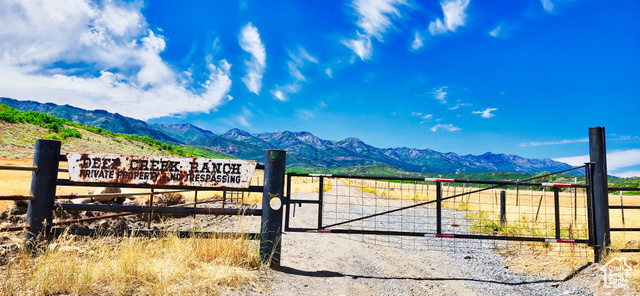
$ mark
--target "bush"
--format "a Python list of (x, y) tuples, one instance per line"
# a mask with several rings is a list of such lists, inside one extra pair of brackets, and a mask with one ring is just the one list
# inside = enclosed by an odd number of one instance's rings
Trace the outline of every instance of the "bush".
[(55, 135), (50, 135), (49, 138), (63, 140), (70, 138), (82, 138), (82, 134), (78, 130), (71, 128), (66, 128), (65, 125), (80, 126), (77, 124), (73, 124), (65, 119), (61, 119), (49, 114), (31, 111), (27, 112), (14, 109), (4, 105), (0, 105), (0, 121), (11, 123), (24, 123), (36, 125), (45, 128)]
[(82, 135), (78, 130), (70, 128), (66, 128), (58, 135), (62, 136), (64, 139), (71, 138), (78, 138), (78, 139), (82, 138)]

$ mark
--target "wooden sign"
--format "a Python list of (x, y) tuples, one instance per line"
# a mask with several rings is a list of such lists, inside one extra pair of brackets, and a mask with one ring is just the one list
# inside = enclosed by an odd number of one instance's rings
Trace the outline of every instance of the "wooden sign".
[(67, 153), (70, 182), (90, 182), (124, 184), (143, 184), (152, 185), (206, 187), (237, 188), (248, 188), (257, 164), (257, 161), (245, 160), (190, 158), (168, 157), (131, 156), (112, 154)]

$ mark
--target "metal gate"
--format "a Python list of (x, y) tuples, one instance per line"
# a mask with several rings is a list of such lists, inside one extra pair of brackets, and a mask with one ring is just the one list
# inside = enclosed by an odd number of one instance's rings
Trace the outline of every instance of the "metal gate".
[[(453, 239), (468, 242), (473, 240), (492, 241), (536, 242), (554, 246), (546, 249), (563, 252), (569, 244), (575, 253), (575, 245), (582, 245), (584, 251), (576, 256), (588, 256), (586, 245), (593, 245), (591, 236), (593, 224), (591, 209), (592, 199), (589, 188), (589, 165), (520, 181), (497, 181), (432, 178), (374, 176), (335, 174), (287, 173), (287, 202), (284, 232), (309, 232), (363, 235), (376, 242), (384, 241), (389, 245), (422, 244), (428, 248), (434, 244), (442, 244), (442, 240)], [(586, 183), (555, 183), (533, 182), (537, 179), (583, 168), (587, 174)], [(316, 193), (303, 193), (312, 187)], [(411, 238), (441, 238), (416, 240)]]

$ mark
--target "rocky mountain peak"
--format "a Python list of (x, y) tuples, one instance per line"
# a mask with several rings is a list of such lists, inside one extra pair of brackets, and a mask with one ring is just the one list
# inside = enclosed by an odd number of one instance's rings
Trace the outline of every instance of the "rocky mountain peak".
[(251, 137), (251, 134), (248, 132), (237, 128), (234, 128), (221, 135), (225, 137), (230, 137), (234, 138), (239, 137)]

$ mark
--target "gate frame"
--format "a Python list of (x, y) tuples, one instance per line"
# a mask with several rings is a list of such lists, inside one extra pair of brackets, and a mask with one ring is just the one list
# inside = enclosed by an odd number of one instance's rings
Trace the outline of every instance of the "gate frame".
[[(290, 186), (286, 187), (288, 191), (286, 218), (285, 216), (285, 231), (296, 232), (338, 233), (355, 234), (380, 235), (414, 236), (425, 237), (431, 236), (448, 238), (480, 239), (537, 242), (580, 243), (592, 245), (592, 239), (561, 239), (560, 234), (560, 228), (556, 229), (554, 238), (500, 236), (472, 234), (442, 234), (442, 202), (454, 198), (504, 186), (548, 186), (553, 188), (556, 193), (560, 187), (587, 188), (587, 203), (589, 204), (590, 197), (588, 184), (569, 184), (534, 182), (526, 182), (532, 179), (547, 176), (543, 175), (521, 181), (503, 181), (475, 180), (448, 178), (427, 178), (351, 175), (345, 174), (314, 174), (289, 172), (287, 176), (287, 183), (291, 184), (291, 177), (319, 177), (321, 186), (324, 178), (339, 178), (401, 181), (436, 182), (436, 199), (417, 203), (410, 205), (328, 225), (322, 225), (322, 213), (323, 189), (319, 186), (319, 200), (312, 200), (290, 199), (291, 191)], [(328, 229), (332, 227), (347, 224), (353, 222), (421, 206), (436, 203), (436, 234), (421, 232), (389, 231), (346, 229)], [(290, 208), (292, 204), (318, 204), (318, 228), (295, 228), (290, 226), (291, 213)], [(492, 186), (442, 198), (442, 185), (448, 182), (474, 184), (487, 184)], [(555, 225), (560, 225), (560, 217), (559, 212), (555, 210)], [(582, 168), (583, 167), (576, 167), (553, 173), (547, 175), (556, 174)], [(593, 232), (592, 223), (587, 223), (589, 234)], [(554, 195), (555, 206), (558, 206), (558, 199)]]

